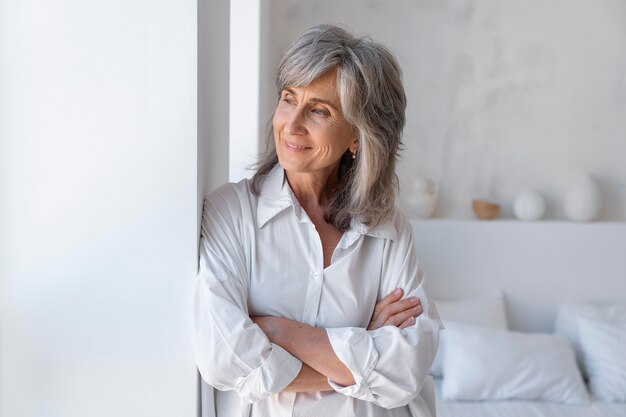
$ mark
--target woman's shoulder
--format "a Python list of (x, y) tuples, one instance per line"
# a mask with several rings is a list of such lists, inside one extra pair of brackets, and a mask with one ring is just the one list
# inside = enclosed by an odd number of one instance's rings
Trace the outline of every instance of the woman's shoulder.
[(399, 207), (394, 205), (385, 218), (381, 223), (381, 225), (388, 225), (394, 228), (398, 234), (410, 227), (410, 223), (407, 217), (403, 211)]
[(394, 233), (394, 239), (392, 239), (392, 246), (396, 247), (399, 246), (404, 246), (409, 241), (412, 245), (413, 233), (413, 229), (409, 220), (403, 211), (395, 205), (387, 217), (388, 226)]
[(407, 217), (403, 211), (399, 207), (395, 206), (391, 212), (390, 217), (393, 221), (393, 222), (396, 227), (399, 234), (403, 229), (410, 228), (410, 223)]
[(252, 191), (251, 180), (244, 179), (236, 183), (231, 182), (223, 184), (210, 193), (204, 200), (203, 205), (203, 217), (212, 214), (218, 214), (236, 217), (250, 211), (250, 208), (255, 204), (256, 196)]
[(206, 200), (217, 201), (222, 200), (235, 202), (241, 199), (241, 197), (245, 197), (251, 194), (251, 179), (245, 178), (237, 182), (231, 182), (225, 183), (213, 190), (205, 199)]

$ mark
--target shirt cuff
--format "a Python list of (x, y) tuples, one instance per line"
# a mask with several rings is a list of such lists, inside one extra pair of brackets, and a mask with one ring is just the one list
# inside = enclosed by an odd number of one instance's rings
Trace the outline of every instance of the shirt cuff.
[(270, 353), (261, 366), (255, 369), (238, 383), (235, 389), (241, 398), (246, 401), (252, 403), (263, 399), (272, 395), (280, 392), (285, 388), (296, 378), (300, 371), (303, 363), (280, 346), (272, 343), (272, 348)]
[(327, 328), (326, 331), (331, 345), (337, 357), (351, 372), (355, 380), (355, 384), (348, 386), (343, 386), (329, 379), (328, 383), (335, 391), (348, 396), (368, 401), (374, 401), (374, 397), (367, 383), (368, 378), (374, 369), (378, 361), (378, 354), (371, 336), (366, 329), (355, 327), (347, 327), (345, 328)]

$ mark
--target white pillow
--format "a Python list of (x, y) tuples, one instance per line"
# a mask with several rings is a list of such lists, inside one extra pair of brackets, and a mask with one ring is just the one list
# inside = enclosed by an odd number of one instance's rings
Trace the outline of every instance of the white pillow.
[[(445, 326), (447, 320), (457, 321), (476, 325), (487, 326), (502, 329), (507, 329), (507, 321), (504, 300), (504, 293), (500, 290), (495, 290), (483, 295), (454, 301), (434, 301), (444, 325)], [(438, 377), (443, 376), (442, 368), (443, 366), (442, 360), (446, 342), (445, 329), (440, 332), (439, 341), (439, 348), (430, 371), (431, 375)]]
[(626, 304), (620, 304), (605, 306), (582, 302), (565, 303), (560, 307), (555, 324), (555, 334), (561, 335), (567, 338), (572, 344), (576, 353), (578, 363), (583, 373), (583, 377), (587, 375), (587, 370), (583, 360), (582, 350), (580, 345), (579, 326), (579, 318), (583, 318), (599, 320), (626, 320)]
[(513, 399), (540, 400), (574, 404), (584, 404), (589, 402), (589, 397), (582, 377), (576, 364), (574, 352), (569, 342), (563, 337), (549, 334), (512, 332), (505, 330), (448, 322), (446, 326), (447, 330), (447, 342), (444, 354), (444, 379), (442, 385), (442, 399), (447, 400), (498, 400)]
[(607, 401), (626, 401), (626, 321), (605, 322), (580, 318), (580, 340), (585, 364), (589, 377), (589, 387), (591, 392), (601, 399)]

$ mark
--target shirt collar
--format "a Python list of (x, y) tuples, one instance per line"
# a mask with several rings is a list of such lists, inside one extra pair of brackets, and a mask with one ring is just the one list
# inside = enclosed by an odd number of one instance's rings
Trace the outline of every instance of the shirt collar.
[[(302, 220), (302, 210), (285, 177), (284, 169), (277, 163), (266, 176), (262, 183), (257, 209), (257, 227), (261, 228), (269, 221), (281, 212), (289, 207), (293, 207), (296, 215), (301, 222)], [(345, 233), (349, 236), (342, 240), (349, 244), (353, 243), (360, 235), (366, 235), (393, 240), (397, 240), (397, 232), (394, 221), (395, 213), (388, 219), (373, 227), (369, 227), (357, 219), (352, 220), (350, 229)]]
[(293, 205), (293, 200), (291, 191), (284, 174), (284, 169), (277, 163), (264, 178), (262, 182), (257, 208), (257, 227), (261, 228), (270, 220), (285, 209)]
[(371, 228), (366, 225), (362, 223), (357, 221), (353, 222), (354, 226), (352, 227), (359, 231), (359, 233), (367, 235), (374, 237), (384, 238), (392, 240), (397, 240), (397, 230), (395, 226), (394, 220), (395, 216), (395, 211), (394, 214), (388, 219)]
[(373, 227), (370, 227), (357, 219), (352, 220), (350, 229), (346, 232), (346, 236), (344, 242), (345, 247), (350, 246), (360, 235), (364, 235), (392, 240), (397, 240), (397, 230), (394, 223), (395, 213), (386, 220)]

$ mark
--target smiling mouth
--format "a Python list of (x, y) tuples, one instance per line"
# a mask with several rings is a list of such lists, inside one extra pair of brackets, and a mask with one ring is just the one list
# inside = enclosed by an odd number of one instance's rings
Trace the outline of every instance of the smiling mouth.
[(308, 150), (313, 148), (309, 147), (308, 147), (296, 145), (287, 141), (284, 141), (286, 148), (293, 151), (303, 151)]

